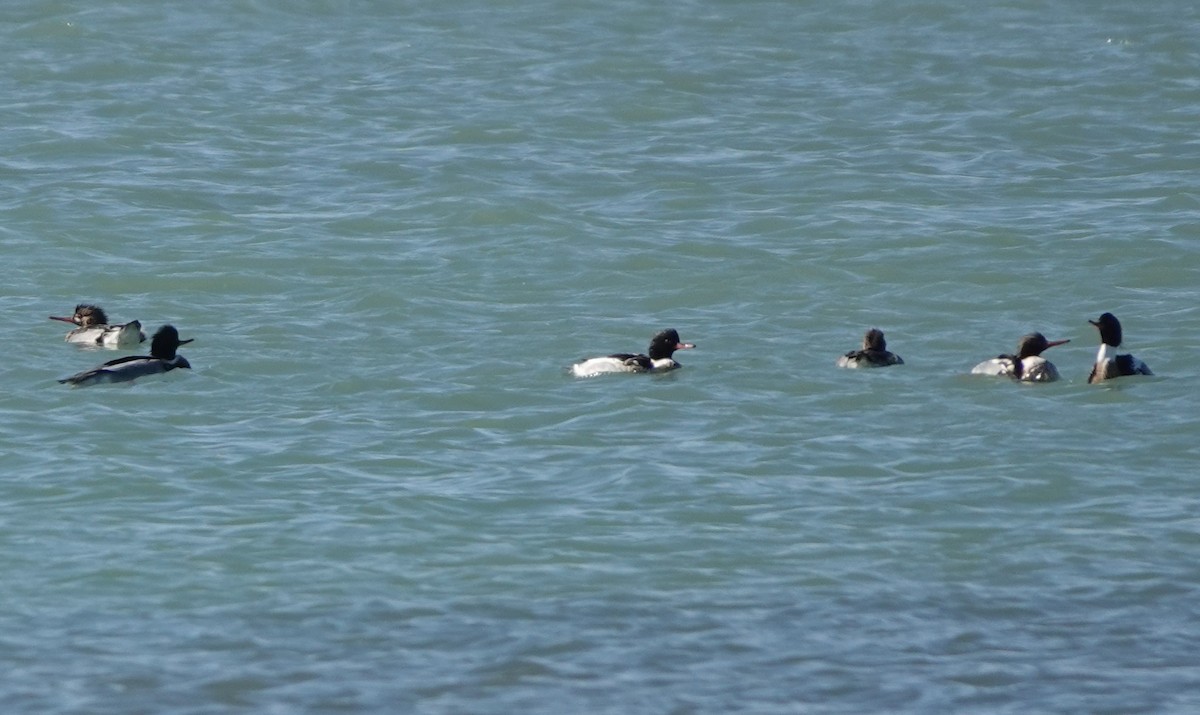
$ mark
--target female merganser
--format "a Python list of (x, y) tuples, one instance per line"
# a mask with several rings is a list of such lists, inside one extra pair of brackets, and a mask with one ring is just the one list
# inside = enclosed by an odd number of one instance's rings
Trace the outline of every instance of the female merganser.
[(1130, 354), (1115, 355), (1115, 349), (1122, 344), (1122, 326), (1114, 315), (1106, 312), (1095, 321), (1087, 321), (1099, 329), (1101, 343), (1096, 360), (1088, 379), (1089, 384), (1096, 383), (1122, 376), (1153, 374), (1144, 362)]
[(1067, 340), (1048, 341), (1039, 331), (1022, 337), (1018, 344), (1018, 351), (1016, 355), (1001, 355), (996, 358), (982, 362), (972, 369), (972, 374), (1007, 376), (1019, 381), (1032, 382), (1047, 382), (1059, 379), (1059, 373), (1053, 364), (1041, 357), (1041, 353), (1048, 348), (1070, 342)]
[(863, 368), (880, 367), (905, 363), (902, 358), (886, 349), (886, 342), (883, 331), (872, 327), (864, 336), (862, 349), (848, 352), (837, 360), (837, 366), (844, 368)]
[(586, 359), (572, 366), (572, 372), (579, 377), (588, 377), (606, 373), (626, 373), (663, 372), (675, 369), (681, 366), (671, 357), (676, 350), (695, 348), (694, 344), (681, 342), (678, 333), (675, 329), (667, 329), (660, 332), (653, 337), (649, 346), (648, 355), (638, 354), (617, 354), (601, 357)]
[(48, 319), (71, 323), (78, 326), (66, 335), (67, 342), (107, 348), (120, 348), (133, 346), (146, 340), (139, 321), (135, 320), (125, 324), (109, 325), (104, 311), (98, 306), (87, 304), (78, 304), (71, 318), (52, 316)]
[(109, 382), (122, 382), (134, 380), (143, 376), (162, 373), (178, 368), (191, 368), (189, 362), (182, 356), (175, 353), (180, 345), (190, 343), (194, 339), (180, 340), (178, 332), (172, 325), (163, 325), (153, 337), (149, 356), (128, 356), (109, 361), (97, 367), (60, 380), (58, 382), (81, 386), (85, 386)]

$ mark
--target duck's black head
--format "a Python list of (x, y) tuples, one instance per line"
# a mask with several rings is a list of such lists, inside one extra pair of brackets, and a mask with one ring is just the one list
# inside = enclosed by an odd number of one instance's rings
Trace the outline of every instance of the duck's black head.
[(652, 338), (649, 348), (648, 355), (652, 360), (670, 358), (676, 350), (695, 348), (694, 344), (681, 342), (678, 333), (675, 329), (668, 329), (660, 332)]
[(863, 342), (863, 349), (869, 351), (878, 351), (882, 352), (886, 351), (886, 341), (883, 331), (876, 328), (872, 328), (866, 332)]
[(1048, 341), (1041, 332), (1035, 332), (1022, 337), (1018, 344), (1018, 359), (1039, 355), (1046, 349), (1069, 342), (1069, 340)]
[(178, 331), (174, 326), (164, 325), (153, 335), (151, 346), (151, 356), (157, 358), (165, 360), (175, 359), (177, 347), (192, 342), (194, 339), (180, 340)]
[(1122, 340), (1122, 328), (1120, 322), (1113, 314), (1106, 312), (1100, 316), (1098, 320), (1094, 321), (1089, 320), (1088, 322), (1095, 326), (1099, 331), (1102, 343), (1115, 347), (1121, 346)]

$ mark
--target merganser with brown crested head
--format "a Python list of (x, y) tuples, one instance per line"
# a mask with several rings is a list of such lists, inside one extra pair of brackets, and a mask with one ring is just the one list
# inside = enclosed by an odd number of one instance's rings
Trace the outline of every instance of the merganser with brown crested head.
[(573, 374), (578, 377), (588, 377), (609, 373), (627, 373), (666, 372), (682, 366), (672, 358), (675, 351), (694, 348), (695, 344), (682, 342), (677, 331), (673, 328), (657, 333), (651, 340), (647, 354), (636, 354), (622, 353), (582, 360), (571, 367)]
[(1113, 314), (1105, 312), (1095, 321), (1087, 321), (1099, 330), (1101, 343), (1096, 360), (1088, 379), (1089, 384), (1096, 383), (1123, 376), (1142, 375), (1153, 375), (1146, 363), (1130, 354), (1115, 355), (1115, 350), (1121, 345), (1123, 338), (1122, 327), (1118, 319)]
[(847, 368), (868, 368), (904, 364), (903, 358), (887, 350), (885, 337), (883, 332), (876, 328), (871, 328), (864, 336), (862, 349), (848, 352), (839, 358), (836, 363), (838, 367)]
[(1005, 354), (978, 364), (972, 369), (971, 374), (977, 374), (999, 376), (1006, 376), (1022, 382), (1049, 382), (1059, 379), (1059, 374), (1054, 365), (1041, 356), (1042, 352), (1048, 348), (1071, 342), (1067, 340), (1048, 341), (1039, 331), (1023, 336), (1019, 341), (1017, 354), (1011, 355)]
[(68, 383), (74, 386), (86, 386), (103, 383), (132, 381), (140, 377), (167, 372), (177, 368), (191, 368), (190, 363), (176, 352), (179, 346), (192, 342), (193, 339), (180, 340), (178, 330), (170, 325), (163, 325), (152, 338), (150, 356), (128, 356), (109, 361), (95, 368), (59, 380), (60, 383)]
[(86, 346), (115, 349), (134, 346), (146, 340), (139, 321), (135, 320), (125, 324), (109, 324), (106, 314), (99, 306), (88, 304), (80, 304), (75, 307), (74, 314), (70, 317), (50, 316), (49, 319), (75, 324), (76, 328), (67, 333), (65, 341)]

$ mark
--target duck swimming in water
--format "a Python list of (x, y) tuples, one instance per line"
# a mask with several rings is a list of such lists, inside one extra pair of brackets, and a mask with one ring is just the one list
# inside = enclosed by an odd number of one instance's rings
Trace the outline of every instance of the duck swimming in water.
[(677, 330), (669, 329), (657, 333), (651, 340), (647, 354), (632, 354), (622, 353), (582, 360), (572, 366), (572, 373), (578, 377), (588, 377), (609, 373), (628, 373), (665, 372), (681, 367), (672, 357), (675, 351), (695, 348), (694, 344), (681, 342)]
[(1101, 344), (1096, 359), (1088, 379), (1089, 384), (1124, 376), (1153, 374), (1144, 362), (1130, 354), (1116, 355), (1115, 351), (1121, 344), (1123, 339), (1121, 323), (1113, 314), (1105, 312), (1095, 321), (1088, 321), (1100, 331)]
[(106, 314), (99, 306), (88, 304), (80, 304), (75, 307), (74, 314), (70, 317), (50, 316), (49, 319), (75, 324), (76, 328), (67, 333), (65, 340), (71, 343), (113, 349), (135, 346), (146, 339), (139, 321), (135, 320), (125, 324), (109, 324)]
[(180, 345), (190, 343), (194, 339), (180, 340), (177, 329), (170, 325), (163, 325), (152, 338), (150, 356), (128, 356), (109, 361), (95, 368), (59, 380), (60, 383), (66, 383), (76, 386), (88, 386), (103, 383), (122, 382), (131, 381), (144, 376), (163, 373), (178, 368), (191, 368), (190, 363), (176, 352)]
[(1048, 341), (1039, 331), (1024, 336), (1019, 340), (1017, 355), (1002, 355), (978, 364), (972, 369), (971, 374), (1006, 376), (1022, 382), (1049, 382), (1059, 379), (1059, 374), (1054, 365), (1041, 356), (1042, 352), (1051, 347), (1068, 343), (1069, 340)]
[(902, 358), (894, 353), (887, 351), (884, 333), (876, 328), (871, 328), (864, 336), (862, 349), (848, 352), (839, 358), (836, 363), (838, 367), (847, 368), (868, 368), (904, 364)]

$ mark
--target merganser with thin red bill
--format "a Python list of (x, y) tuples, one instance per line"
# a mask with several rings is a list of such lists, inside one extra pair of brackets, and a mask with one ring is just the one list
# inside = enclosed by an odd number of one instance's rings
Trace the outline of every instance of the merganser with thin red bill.
[(653, 373), (666, 372), (682, 366), (673, 359), (673, 354), (678, 350), (695, 348), (695, 344), (682, 342), (677, 331), (672, 328), (657, 333), (652, 339), (647, 354), (638, 354), (622, 353), (582, 360), (571, 367), (572, 373), (578, 377), (589, 377), (610, 373)]
[(106, 314), (99, 306), (88, 304), (79, 304), (71, 317), (50, 316), (49, 319), (75, 324), (77, 327), (66, 334), (66, 342), (93, 347), (116, 349), (135, 346), (146, 339), (139, 321), (135, 320), (125, 324), (109, 324)]
[(1153, 375), (1146, 363), (1130, 354), (1115, 355), (1115, 350), (1121, 345), (1123, 338), (1122, 327), (1118, 319), (1113, 314), (1105, 312), (1095, 321), (1088, 321), (1100, 331), (1101, 343), (1096, 360), (1088, 379), (1088, 384), (1097, 383), (1122, 376)]
[(1004, 376), (1023, 382), (1050, 382), (1059, 379), (1059, 374), (1054, 365), (1041, 356), (1042, 352), (1051, 347), (1068, 343), (1067, 339), (1063, 340), (1049, 341), (1038, 331), (1022, 337), (1018, 344), (1018, 352), (1014, 355), (1004, 354), (976, 365), (970, 373), (974, 374)]
[(149, 356), (128, 356), (109, 361), (95, 368), (59, 380), (59, 382), (79, 386), (131, 381), (144, 376), (165, 373), (177, 368), (191, 368), (190, 363), (176, 352), (179, 346), (192, 342), (192, 339), (180, 340), (177, 329), (170, 325), (164, 325), (154, 335)]

